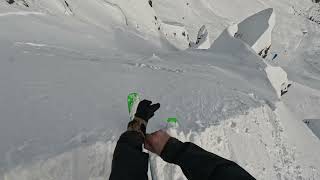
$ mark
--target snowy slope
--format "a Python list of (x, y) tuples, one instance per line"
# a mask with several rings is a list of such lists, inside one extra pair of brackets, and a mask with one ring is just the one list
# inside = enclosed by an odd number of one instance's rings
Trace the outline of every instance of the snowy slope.
[[(297, 11), (307, 12), (314, 6), (312, 2), (281, 0), (260, 1), (256, 0), (227, 0), (153, 1), (152, 7), (145, 0), (94, 0), (90, 1), (70, 0), (25, 0), (9, 4), (4, 1), (0, 2), (0, 52), (1, 56), (0, 67), (0, 180), (54, 179), (69, 180), (105, 179), (109, 176), (113, 150), (118, 137), (124, 130), (128, 121), (126, 102), (126, 95), (130, 92), (139, 92), (146, 98), (160, 102), (162, 106), (148, 128), (149, 133), (165, 126), (162, 120), (173, 116), (178, 118), (180, 126), (168, 128), (168, 132), (182, 140), (191, 141), (212, 152), (237, 162), (258, 179), (320, 179), (320, 158), (316, 155), (320, 150), (320, 141), (314, 134), (317, 126), (312, 126), (310, 130), (302, 120), (319, 119), (320, 89), (318, 65), (319, 45), (319, 26), (304, 16), (295, 14)], [(276, 24), (272, 34), (271, 54), (279, 54), (277, 60), (262, 59), (251, 45), (229, 35), (234, 23), (239, 23), (262, 10), (273, 7), (276, 14)], [(177, 167), (165, 163), (152, 155), (150, 168), (152, 179), (184, 179), (181, 170)], [(283, 67), (294, 82), (288, 93), (279, 100), (279, 93), (266, 70), (270, 65)], [(208, 50), (191, 49), (184, 51), (177, 50), (187, 48), (190, 41), (196, 41), (199, 30), (205, 24), (212, 45)], [(272, 79), (279, 78), (278, 72)], [(246, 33), (246, 25), (242, 30)]]

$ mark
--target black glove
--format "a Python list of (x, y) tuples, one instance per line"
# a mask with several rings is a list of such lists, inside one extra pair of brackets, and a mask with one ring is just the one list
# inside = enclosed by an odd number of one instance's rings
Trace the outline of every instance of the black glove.
[(152, 104), (152, 102), (148, 100), (144, 100), (140, 102), (137, 108), (135, 116), (144, 120), (147, 122), (154, 116), (154, 112), (156, 112), (160, 107), (160, 103)]
[(149, 119), (153, 117), (154, 116), (154, 112), (158, 110), (160, 108), (160, 104), (159, 103), (155, 104), (152, 104), (152, 102), (147, 100), (144, 100), (139, 103), (135, 116), (135, 117), (132, 121), (128, 123), (128, 131), (135, 131), (139, 132), (142, 138), (145, 138), (146, 134), (146, 130)]

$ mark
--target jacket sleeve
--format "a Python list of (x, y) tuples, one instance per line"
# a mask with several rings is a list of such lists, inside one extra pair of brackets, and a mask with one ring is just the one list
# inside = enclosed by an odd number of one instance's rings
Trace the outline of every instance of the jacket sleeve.
[(170, 138), (168, 142), (164, 148), (161, 154), (162, 159), (169, 163), (173, 163), (180, 166), (182, 170), (186, 177), (190, 180), (217, 180), (221, 179), (228, 180), (252, 180), (256, 179), (234, 162), (227, 160), (212, 153), (208, 152), (204, 150), (198, 146), (190, 142), (184, 143), (174, 138)]
[(149, 154), (142, 152), (142, 145), (144, 140), (143, 139), (138, 132), (132, 131), (128, 131), (121, 135), (121, 136), (117, 143), (113, 156), (111, 174), (109, 178), (111, 180), (147, 180), (148, 178), (147, 174), (148, 170), (148, 162)]

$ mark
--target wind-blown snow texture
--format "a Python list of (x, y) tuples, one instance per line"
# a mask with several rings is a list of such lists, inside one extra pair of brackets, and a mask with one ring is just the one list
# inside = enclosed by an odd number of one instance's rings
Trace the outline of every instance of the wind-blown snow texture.
[[(63, 180), (96, 180), (107, 179), (109, 175), (113, 150), (120, 134), (124, 131), (129, 119), (126, 104), (126, 95), (131, 92), (138, 92), (145, 98), (160, 102), (162, 107), (149, 124), (148, 133), (167, 126), (162, 121), (169, 117), (177, 117), (180, 125), (166, 129), (170, 134), (184, 141), (191, 141), (212, 152), (237, 162), (258, 179), (320, 179), (320, 142), (319, 138), (320, 72), (319, 60), (320, 46), (320, 26), (316, 21), (319, 5), (311, 1), (291, 0), (271, 0), (267, 1), (253, 0), (153, 0), (152, 8), (146, 0), (17, 0), (10, 2), (0, 1), (0, 115), (0, 180), (58, 179)], [(153, 154), (150, 161), (150, 179), (185, 179), (179, 167), (165, 163)], [(188, 49), (189, 43), (197, 41), (199, 29), (205, 37), (202, 50), (192, 48)], [(268, 56), (263, 60), (257, 53), (271, 44)], [(288, 85), (288, 79), (294, 82), (287, 93), (281, 97), (280, 91)], [(235, 37), (236, 33), (257, 35), (243, 38)], [(259, 17), (253, 24), (248, 17)], [(204, 24), (207, 31), (200, 29)], [(278, 57), (272, 60), (276, 53)]]

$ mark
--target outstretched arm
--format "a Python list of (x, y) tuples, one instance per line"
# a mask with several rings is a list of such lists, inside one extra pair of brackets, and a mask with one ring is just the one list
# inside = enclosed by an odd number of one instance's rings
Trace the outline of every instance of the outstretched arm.
[(147, 174), (148, 170), (148, 161), (149, 155), (142, 152), (142, 145), (144, 140), (138, 132), (134, 131), (128, 131), (123, 133), (118, 141), (113, 155), (112, 168), (111, 174), (109, 180), (123, 180), (125, 179), (130, 180), (130, 179), (137, 180), (148, 180)]
[(157, 111), (160, 107), (160, 103), (152, 104), (152, 101), (144, 100), (139, 103), (135, 116), (135, 117), (132, 121), (128, 123), (128, 127), (126, 132), (122, 134), (120, 138), (117, 143), (115, 150), (114, 150), (110, 180), (147, 180), (148, 178), (147, 174), (148, 170), (148, 162), (149, 154), (142, 152), (142, 145), (144, 141), (146, 133), (146, 129), (149, 119), (153, 117), (155, 111)]
[(227, 160), (212, 153), (208, 152), (204, 150), (198, 146), (190, 142), (184, 143), (176, 139), (171, 137), (163, 131), (158, 131), (146, 137), (145, 147), (149, 150), (161, 156), (161, 158), (167, 162), (176, 164), (180, 166), (186, 177), (190, 180), (194, 179), (211, 180), (217, 179), (232, 180), (255, 180), (252, 176), (237, 164), (231, 161)]

